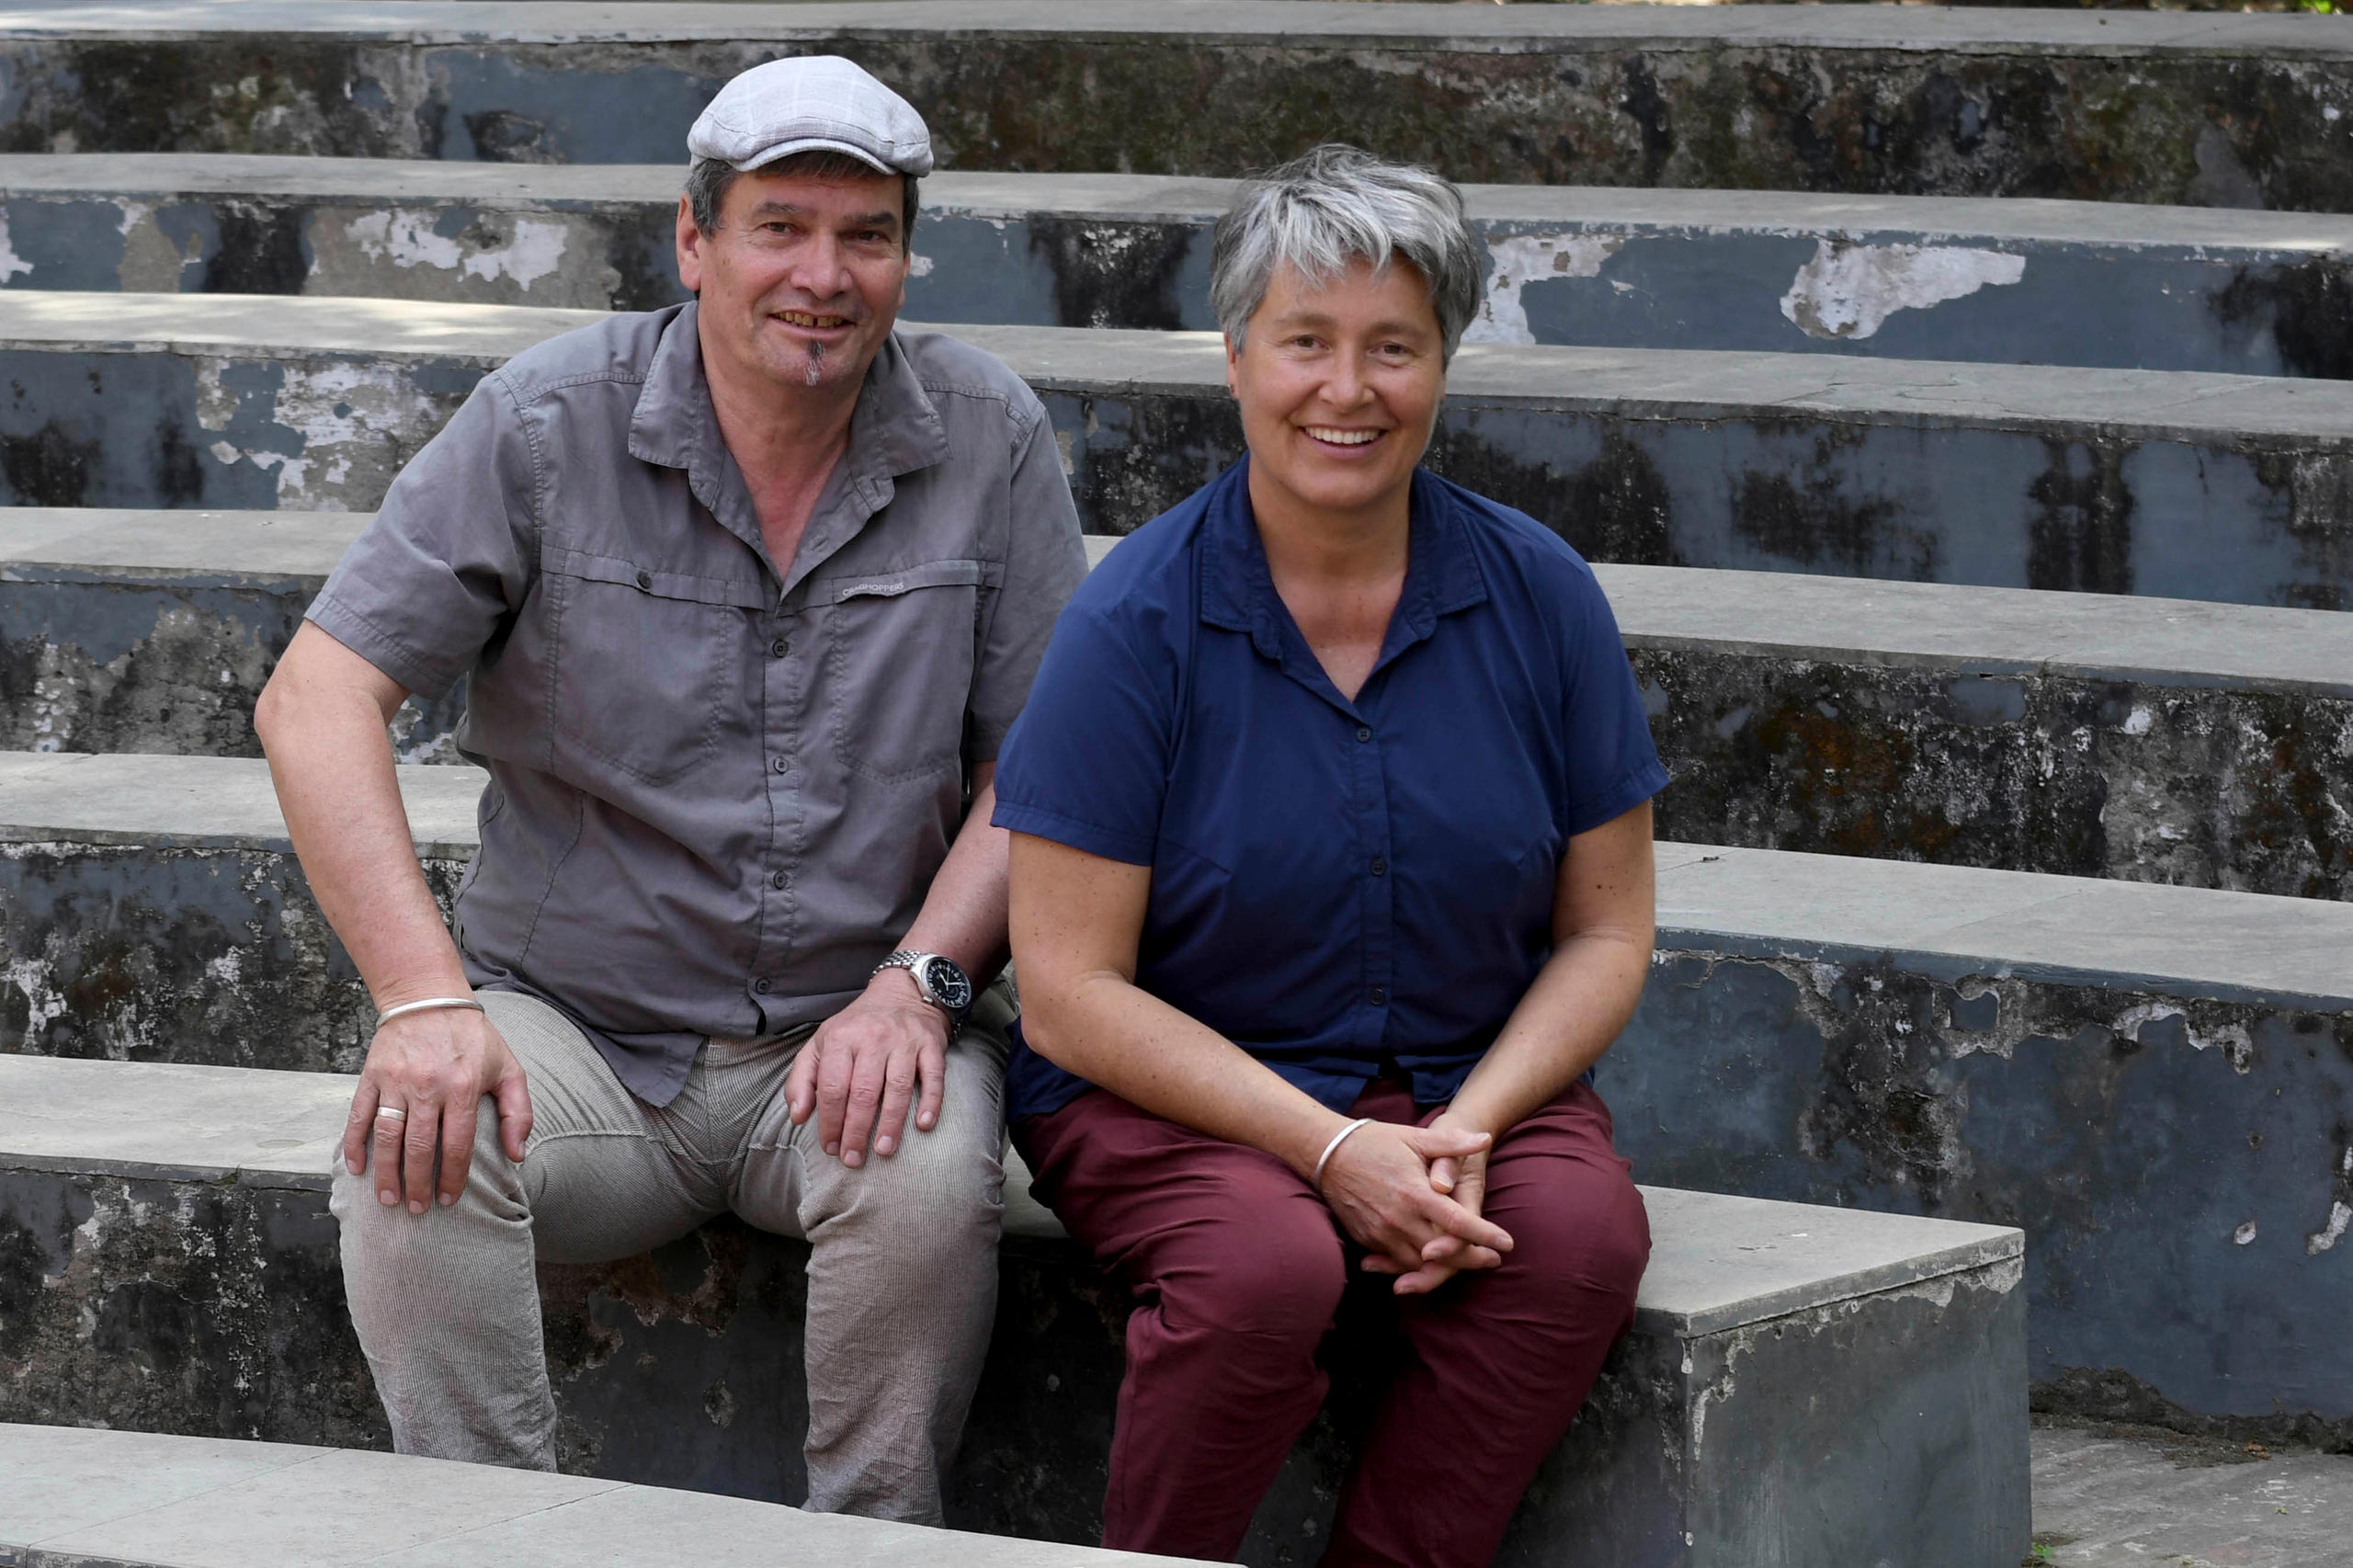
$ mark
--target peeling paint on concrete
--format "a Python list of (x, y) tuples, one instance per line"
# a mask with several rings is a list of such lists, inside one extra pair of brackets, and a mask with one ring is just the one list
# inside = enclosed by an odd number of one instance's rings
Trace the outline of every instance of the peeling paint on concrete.
[(373, 358), (322, 357), (268, 361), (208, 358), (196, 358), (197, 421), (202, 434), (213, 437), (205, 449), (225, 469), (247, 464), (268, 474), (278, 509), (362, 510), (375, 507), (399, 471), (460, 401), (423, 391), (413, 365)]
[(18, 276), (30, 274), (34, 269), (33, 265), (21, 258), (14, 249), (5, 216), (0, 216), (0, 287), (4, 287), (13, 278)]
[(1479, 313), (1465, 333), (1463, 341), (1527, 344), (1538, 341), (1530, 327), (1520, 296), (1529, 283), (1553, 278), (1595, 278), (1606, 261), (1627, 243), (1623, 234), (1580, 233), (1569, 234), (1502, 236), (1488, 241), (1490, 268)]
[(2024, 257), (1992, 250), (1906, 244), (1866, 245), (1822, 240), (1813, 257), (1800, 268), (1781, 301), (1782, 313), (1811, 337), (1864, 339), (1873, 336), (1892, 314), (1967, 297), (1984, 288), (2016, 284), (2024, 277)]
[(2308, 1256), (2317, 1256), (2333, 1249), (2353, 1221), (2353, 1144), (2347, 1144), (2338, 1169), (2336, 1192), (2332, 1200), (2328, 1219), (2321, 1230), (2307, 1236), (2305, 1249)]
[[(2034, 1376), (2071, 1415), (2120, 1420), (2304, 1422), (2353, 1444), (2353, 1369), (2337, 1357), (2278, 1357), (2277, 1344), (2333, 1345), (2341, 1327), (2344, 1248), (2319, 1247), (2341, 1205), (2352, 1211), (2353, 1013), (1978, 971), (1934, 955), (1771, 955), (1769, 944), (1736, 937), (1703, 943), (1668, 928), (1635, 1018), (1600, 1068), (1600, 1086), (1641, 1179), (1682, 1187), (2016, 1225), (2027, 1231)], [(2273, 1327), (2257, 1344), (2244, 1335), (2245, 1314), (2258, 1310)]]
[(439, 231), (440, 212), (393, 208), (352, 218), (345, 231), (366, 256), (388, 258), (394, 267), (438, 269), (489, 280), (507, 277), (526, 290), (538, 279), (556, 272), (563, 263), (568, 235), (564, 224), (519, 217), (510, 218), (511, 233), (503, 245), (470, 247)]

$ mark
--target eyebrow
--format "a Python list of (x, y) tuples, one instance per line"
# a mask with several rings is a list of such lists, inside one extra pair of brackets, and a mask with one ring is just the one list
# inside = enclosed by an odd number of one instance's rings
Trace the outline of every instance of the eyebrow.
[[(813, 210), (801, 205), (771, 199), (763, 199), (757, 202), (747, 215), (748, 220), (756, 220), (767, 215), (812, 216)], [(851, 227), (884, 227), (895, 229), (900, 220), (898, 212), (886, 208), (847, 218), (845, 222)]]
[[(1302, 326), (1330, 327), (1336, 319), (1327, 312), (1309, 311), (1294, 311), (1279, 314), (1271, 324), (1278, 330)], [(1428, 335), (1430, 328), (1425, 324), (1403, 319), (1392, 319), (1372, 323), (1368, 330), (1370, 334)]]

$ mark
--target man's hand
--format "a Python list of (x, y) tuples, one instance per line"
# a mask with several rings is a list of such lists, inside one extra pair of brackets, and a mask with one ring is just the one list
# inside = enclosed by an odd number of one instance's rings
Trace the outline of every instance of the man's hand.
[(502, 1146), (511, 1161), (522, 1162), (532, 1117), (525, 1071), (485, 1016), (467, 1009), (435, 1009), (404, 1016), (380, 1028), (372, 1040), (344, 1136), (343, 1150), (347, 1169), (356, 1176), (366, 1169), (372, 1150), (377, 1198), (385, 1207), (405, 1203), (412, 1214), (422, 1214), (437, 1189), (440, 1205), (453, 1204), (463, 1192), (471, 1162), (481, 1098), (487, 1094), (495, 1099)]
[(916, 1129), (926, 1132), (936, 1127), (944, 1096), (949, 1020), (938, 1008), (923, 1000), (914, 980), (904, 969), (880, 971), (858, 999), (827, 1020), (805, 1041), (788, 1075), (787, 1091), (790, 1119), (799, 1126), (816, 1114), (820, 1146), (852, 1168), (864, 1165), (869, 1150), (887, 1158), (900, 1148), (912, 1102)]
[[(1473, 1180), (1474, 1194), (1483, 1194), (1483, 1161), (1491, 1141), (1487, 1134), (1444, 1124), (1443, 1117), (1427, 1130), (1376, 1121), (1358, 1129), (1336, 1149), (1323, 1176), (1322, 1193), (1344, 1228), (1369, 1254), (1361, 1265), (1367, 1271), (1397, 1275), (1397, 1294), (1424, 1293), (1463, 1267), (1494, 1267), (1513, 1244), (1510, 1235), (1479, 1215), (1476, 1195), (1468, 1206), (1461, 1201), (1463, 1165), (1475, 1161), (1482, 1175)], [(1445, 1161), (1455, 1193), (1442, 1192), (1433, 1181), (1433, 1167)]]

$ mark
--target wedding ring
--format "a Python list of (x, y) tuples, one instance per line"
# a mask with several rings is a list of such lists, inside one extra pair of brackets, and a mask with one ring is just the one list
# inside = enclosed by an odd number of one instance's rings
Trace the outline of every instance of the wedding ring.
[(377, 1119), (406, 1119), (407, 1112), (403, 1108), (389, 1107), (380, 1107), (374, 1114)]

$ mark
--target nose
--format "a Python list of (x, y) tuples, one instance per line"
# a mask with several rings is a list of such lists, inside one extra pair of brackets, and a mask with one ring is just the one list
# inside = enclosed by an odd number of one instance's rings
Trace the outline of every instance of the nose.
[(820, 226), (801, 246), (796, 246), (787, 278), (791, 286), (813, 301), (835, 299), (851, 286), (842, 246), (831, 232)]
[(1361, 407), (1371, 398), (1372, 389), (1358, 356), (1352, 353), (1342, 353), (1332, 357), (1332, 367), (1325, 383), (1324, 395), (1335, 409), (1344, 410)]

